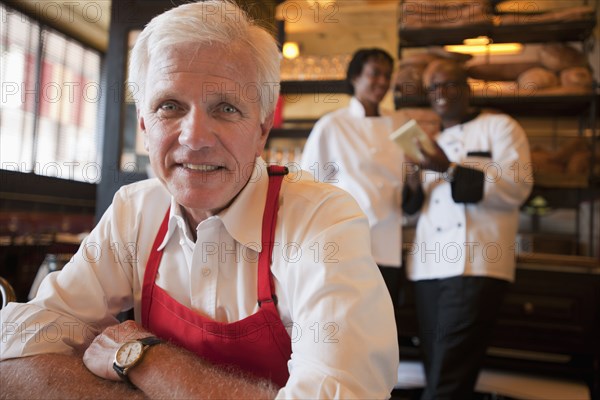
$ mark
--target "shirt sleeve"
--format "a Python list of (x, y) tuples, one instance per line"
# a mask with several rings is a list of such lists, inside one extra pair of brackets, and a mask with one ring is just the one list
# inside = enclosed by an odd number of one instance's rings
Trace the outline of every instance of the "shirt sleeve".
[(323, 182), (333, 184), (338, 183), (338, 173), (339, 169), (336, 164), (339, 160), (332, 159), (333, 157), (330, 140), (327, 138), (335, 133), (331, 128), (333, 122), (327, 117), (316, 122), (303, 148), (301, 160), (301, 169), (311, 172), (315, 181)]
[(483, 198), (480, 203), (487, 207), (506, 210), (510, 210), (520, 207), (530, 194), (533, 186), (533, 169), (530, 156), (529, 142), (523, 129), (515, 120), (506, 115), (498, 115), (495, 120), (490, 120), (489, 133), (491, 144), (492, 161), (483, 163), (484, 185)]
[(2, 340), (0, 360), (46, 353), (69, 353), (75, 350), (84, 350), (99, 332), (108, 326), (118, 323), (115, 315), (132, 305), (132, 270), (125, 257), (114, 252), (115, 243), (125, 243), (114, 223), (117, 212), (113, 203), (97, 226), (83, 242), (77, 252), (61, 271), (50, 273), (42, 282), (35, 298), (27, 303), (10, 303), (0, 311)]
[(321, 202), (315, 213), (303, 207), (305, 213), (310, 212), (312, 216), (307, 226), (301, 229), (310, 239), (302, 241), (297, 237), (288, 237), (283, 240), (299, 243), (302, 257), (286, 265), (284, 286), (293, 322), (292, 333), (292, 356), (289, 363), (290, 377), (285, 387), (278, 393), (278, 398), (388, 398), (396, 382), (399, 359), (396, 327), (391, 299), (378, 269), (371, 255), (368, 222), (352, 197), (337, 189), (334, 197)]

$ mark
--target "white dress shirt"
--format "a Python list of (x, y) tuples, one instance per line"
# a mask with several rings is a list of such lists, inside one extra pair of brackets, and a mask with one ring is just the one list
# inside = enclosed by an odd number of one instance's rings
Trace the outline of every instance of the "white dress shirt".
[(382, 111), (382, 117), (366, 117), (364, 107), (357, 98), (352, 97), (348, 106), (325, 115), (315, 125), (304, 147), (301, 162), (302, 169), (312, 172), (318, 180), (336, 185), (350, 193), (356, 200), (368, 218), (371, 229), (372, 252), (376, 262), (381, 265), (401, 267), (401, 227), (402, 221), (401, 198), (403, 179), (403, 154), (399, 147), (388, 138), (389, 134), (410, 119), (401, 112), (394, 113)]
[[(165, 251), (158, 271), (157, 284), (176, 300), (188, 307), (220, 322), (234, 322), (257, 312), (257, 252), (261, 247), (261, 224), (268, 182), (266, 164), (259, 159), (250, 181), (226, 210), (201, 222), (196, 229), (197, 241), (193, 240), (178, 207), (158, 180), (147, 180), (122, 187), (115, 196), (111, 206), (71, 260), (61, 272), (51, 274), (43, 281), (36, 298), (26, 304), (11, 303), (2, 310), (2, 359), (52, 352), (67, 352), (74, 348), (85, 348), (102, 329), (118, 321), (114, 318), (120, 311), (135, 307), (135, 320), (140, 322), (141, 286), (148, 257), (160, 224), (171, 204), (168, 232), (162, 244)], [(291, 337), (293, 354), (289, 362), (290, 380), (278, 393), (278, 398), (387, 398), (396, 381), (399, 358), (392, 305), (377, 267), (370, 254), (368, 222), (355, 201), (344, 192), (332, 186), (315, 183), (310, 173), (287, 175), (281, 189), (272, 266), (280, 316)]]
[(444, 175), (431, 171), (422, 171), (425, 200), (418, 222), (415, 242), (408, 249), (407, 273), (411, 280), (437, 279), (463, 275), (491, 277), (510, 281), (514, 281), (516, 252), (515, 239), (518, 228), (518, 218), (519, 208), (529, 195), (533, 185), (533, 169), (530, 160), (529, 144), (525, 132), (515, 120), (504, 114), (480, 114), (476, 119), (444, 130), (436, 140), (450, 160), (464, 166), (483, 171), (485, 175), (483, 199), (477, 203), (455, 203), (452, 198), (451, 186)]

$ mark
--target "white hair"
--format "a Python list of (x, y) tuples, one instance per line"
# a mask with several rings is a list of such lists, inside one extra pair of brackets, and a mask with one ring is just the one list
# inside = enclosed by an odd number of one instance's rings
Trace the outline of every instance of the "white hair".
[(144, 99), (144, 91), (148, 65), (153, 54), (160, 54), (161, 50), (176, 45), (193, 43), (202, 46), (222, 45), (227, 46), (237, 43), (248, 50), (257, 67), (257, 85), (260, 89), (261, 122), (275, 109), (280, 87), (280, 53), (274, 38), (245, 12), (230, 0), (208, 0), (181, 5), (169, 10), (153, 18), (139, 35), (131, 52), (129, 67), (129, 81), (136, 89), (133, 95), (138, 107)]

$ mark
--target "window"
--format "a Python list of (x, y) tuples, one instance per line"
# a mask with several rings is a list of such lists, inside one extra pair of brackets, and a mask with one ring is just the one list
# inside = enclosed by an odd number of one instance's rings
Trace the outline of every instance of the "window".
[(98, 128), (98, 113), (102, 91), (100, 85), (100, 74), (101, 56), (99, 52), (88, 48), (74, 40), (0, 3), (0, 169), (31, 173), (93, 183), (100, 180), (100, 165), (101, 133)]

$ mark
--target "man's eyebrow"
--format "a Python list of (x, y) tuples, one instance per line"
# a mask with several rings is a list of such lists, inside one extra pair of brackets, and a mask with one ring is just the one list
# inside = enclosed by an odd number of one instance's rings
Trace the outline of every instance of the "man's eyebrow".
[(150, 95), (149, 100), (150, 98), (151, 102), (166, 98), (171, 98), (176, 97), (176, 92), (171, 89), (160, 89)]

